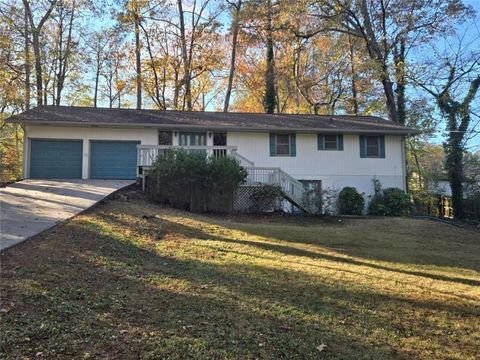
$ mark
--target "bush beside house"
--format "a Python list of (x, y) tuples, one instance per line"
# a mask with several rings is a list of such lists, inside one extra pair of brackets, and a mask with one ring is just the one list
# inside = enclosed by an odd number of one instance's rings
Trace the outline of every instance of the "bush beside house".
[(340, 213), (346, 215), (361, 215), (365, 207), (365, 201), (362, 195), (359, 193), (355, 187), (345, 187), (339, 192), (338, 204)]
[(238, 188), (245, 180), (248, 172), (234, 159), (229, 157), (208, 157), (202, 152), (189, 152), (177, 150), (168, 150), (162, 155), (158, 157), (147, 178), (147, 194), (152, 201), (191, 211), (208, 212), (231, 212), (234, 194)]
[(409, 215), (412, 209), (412, 203), (408, 194), (404, 191), (398, 188), (388, 188), (382, 190), (380, 182), (376, 179), (373, 180), (375, 193), (368, 207), (368, 212), (370, 215), (389, 216), (405, 216)]

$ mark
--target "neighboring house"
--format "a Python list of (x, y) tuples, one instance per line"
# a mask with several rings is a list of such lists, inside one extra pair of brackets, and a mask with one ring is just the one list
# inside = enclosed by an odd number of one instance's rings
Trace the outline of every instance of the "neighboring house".
[(144, 173), (144, 169), (150, 165), (158, 153), (169, 147), (181, 147), (197, 151), (203, 151), (214, 156), (233, 155), (249, 170), (249, 182), (264, 183), (279, 183), (299, 199), (302, 186), (315, 186), (341, 188), (351, 185), (367, 195), (373, 194), (372, 177), (379, 179), (383, 187), (397, 187), (406, 190), (404, 137), (418, 132), (378, 117), (337, 115), (333, 116), (204, 112), (196, 112), (44, 106), (11, 117), (6, 121), (20, 123), (25, 126), (24, 160), (24, 178), (133, 179)]
[[(428, 187), (431, 193), (436, 194), (442, 195), (450, 197), (452, 196), (451, 186), (450, 185), (450, 181), (446, 178), (442, 178), (435, 182), (431, 182)], [(463, 192), (464, 198), (466, 198), (473, 195), (475, 190), (479, 188), (479, 182), (473, 179), (471, 180), (462, 182), (463, 188)]]

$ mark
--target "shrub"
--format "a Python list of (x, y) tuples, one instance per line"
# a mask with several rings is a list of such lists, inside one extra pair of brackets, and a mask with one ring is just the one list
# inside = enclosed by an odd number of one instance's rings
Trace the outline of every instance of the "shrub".
[(218, 211), (227, 212), (231, 211), (233, 197), (240, 184), (244, 182), (247, 176), (247, 171), (239, 165), (238, 161), (230, 157), (218, 157), (216, 158), (209, 158), (208, 165), (208, 184), (207, 189), (209, 193), (207, 195), (209, 199), (208, 205), (210, 209)]
[(368, 207), (368, 212), (370, 215), (391, 216), (406, 216), (412, 211), (412, 205), (410, 199), (406, 192), (398, 188), (389, 188), (382, 190), (381, 185), (378, 179), (374, 179), (373, 181), (375, 193)]
[(279, 185), (262, 185), (264, 186), (255, 187), (252, 193), (249, 198), (251, 202), (251, 206), (250, 210), (255, 212), (275, 211), (281, 209), (281, 201), (284, 197), (284, 193), (282, 189)]
[(340, 191), (338, 199), (339, 208), (340, 214), (353, 215), (362, 215), (365, 205), (365, 201), (362, 195), (358, 192), (356, 188), (352, 187), (345, 187)]
[(398, 188), (388, 188), (383, 191), (383, 202), (385, 209), (385, 215), (390, 216), (404, 216), (409, 215), (412, 209), (412, 205), (408, 194), (404, 191)]
[(374, 196), (368, 206), (368, 213), (371, 215), (385, 216), (386, 214), (385, 210), (385, 206), (383, 202), (383, 196), (381, 195), (376, 195), (378, 196)]
[(241, 167), (235, 159), (229, 157), (221, 158), (207, 157), (204, 153), (194, 152), (187, 152), (183, 150), (168, 150), (158, 157), (147, 178), (147, 193), (150, 199), (157, 202), (192, 211), (215, 211), (220, 212), (231, 211), (233, 196), (239, 185), (245, 181), (247, 174), (245, 169)]

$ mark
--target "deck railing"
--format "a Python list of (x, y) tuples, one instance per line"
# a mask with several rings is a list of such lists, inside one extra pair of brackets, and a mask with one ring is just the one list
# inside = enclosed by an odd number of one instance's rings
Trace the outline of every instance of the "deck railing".
[(245, 185), (279, 185), (288, 197), (298, 204), (302, 203), (302, 198), (304, 191), (304, 187), (302, 183), (290, 175), (279, 168), (275, 167), (256, 167), (253, 162), (237, 153), (237, 146), (179, 146), (157, 145), (137, 145), (137, 164), (139, 168), (143, 168), (141, 174), (143, 188), (145, 188), (145, 177), (148, 171), (148, 167), (152, 166), (159, 155), (163, 154), (168, 149), (183, 149), (187, 151), (198, 152), (202, 152), (214, 157), (232, 156), (239, 161), (240, 165), (244, 167), (247, 171), (247, 177)]
[(267, 184), (272, 185), (279, 185), (285, 193), (298, 203), (301, 202), (304, 190), (303, 184), (299, 181), (279, 168), (273, 167), (246, 167), (248, 174), (246, 184), (251, 185)]
[(204, 153), (208, 156), (218, 157), (229, 156), (235, 156), (237, 148), (236, 146), (180, 146), (158, 145), (137, 145), (137, 166), (147, 167), (153, 165), (158, 156), (164, 153), (168, 149), (183, 149), (190, 152), (197, 152)]

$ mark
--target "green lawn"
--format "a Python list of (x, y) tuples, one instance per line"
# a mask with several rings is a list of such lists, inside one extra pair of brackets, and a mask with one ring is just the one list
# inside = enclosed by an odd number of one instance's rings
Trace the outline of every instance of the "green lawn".
[(1, 257), (1, 358), (18, 358), (215, 359), (316, 359), (320, 358), (363, 359), (474, 359), (480, 356), (480, 233), (429, 221), (408, 219), (382, 219), (330, 221), (285, 217), (235, 217), (195, 215), (150, 204), (139, 198), (127, 200), (122, 196), (109, 201), (6, 252)]

